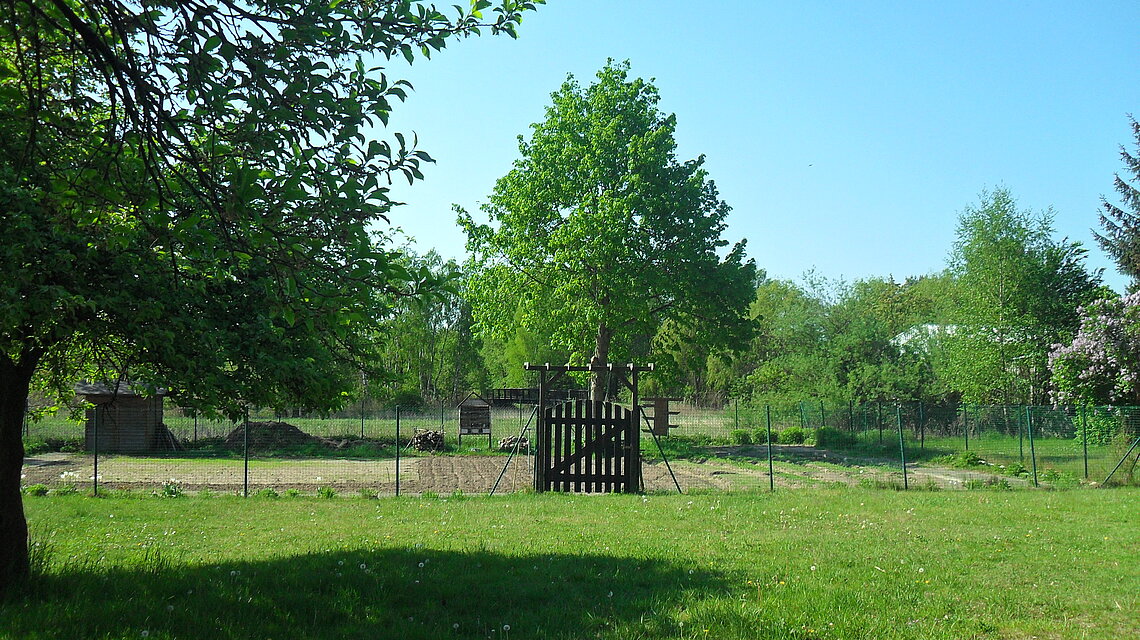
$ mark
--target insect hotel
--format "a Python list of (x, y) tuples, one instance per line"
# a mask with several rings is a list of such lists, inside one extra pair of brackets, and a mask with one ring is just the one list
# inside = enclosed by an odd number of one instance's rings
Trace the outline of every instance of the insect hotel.
[(152, 395), (146, 397), (126, 383), (121, 382), (113, 384), (85, 383), (76, 384), (75, 392), (94, 406), (86, 411), (84, 440), (86, 450), (107, 453), (137, 453), (178, 450), (181, 446), (163, 423), (163, 397), (166, 391), (160, 388)]
[(486, 435), (488, 439), (488, 447), (492, 447), (491, 404), (478, 394), (472, 392), (458, 405), (459, 419), (458, 440), (461, 445), (463, 435)]

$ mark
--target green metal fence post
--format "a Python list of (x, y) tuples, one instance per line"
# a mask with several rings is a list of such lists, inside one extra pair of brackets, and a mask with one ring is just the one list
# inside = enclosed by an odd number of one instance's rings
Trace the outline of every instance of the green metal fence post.
[(400, 493), (400, 454), (401, 450), (400, 441), (400, 408), (398, 404), (395, 408), (396, 451), (395, 470), (395, 495), (398, 497)]
[(901, 414), (901, 404), (896, 406), (896, 417), (900, 447), (900, 457), (902, 465), (904, 484), (904, 490), (908, 490), (908, 481), (905, 451), (904, 435), (903, 430)]
[(924, 403), (920, 401), (918, 409), (919, 415), (920, 448), (924, 450), (925, 432), (926, 417), (924, 407)]
[(969, 410), (968, 405), (963, 405), (963, 430), (965, 442), (965, 451), (969, 451), (969, 427), (968, 422)]
[(93, 462), (93, 495), (98, 498), (99, 462), (99, 427), (101, 420), (101, 413), (102, 405), (95, 405), (94, 412), (92, 429), (93, 435), (93, 441), (92, 445), (94, 457)]
[(877, 402), (877, 418), (879, 437), (879, 445), (881, 446), (883, 443), (883, 433), (882, 410), (882, 405), (881, 401)]
[(774, 472), (772, 450), (771, 416), (770, 405), (765, 405), (767, 433), (767, 448), (769, 468), (770, 491), (774, 491)]
[(799, 401), (799, 409), (801, 421), (801, 429), (807, 429), (806, 421), (806, 417), (803, 404), (803, 401)]
[(734, 425), (735, 423), (735, 429), (740, 429), (739, 412), (739, 407), (738, 400), (734, 398), (734, 408), (735, 420)]
[(1033, 481), (1035, 487), (1039, 486), (1038, 483), (1037, 469), (1035, 453), (1031, 414), (1031, 408), (1027, 405), (1025, 410), (1026, 418), (1026, 425), (1031, 452), (1032, 467), (1033, 475)]
[(1024, 463), (1024, 430), (1019, 416), (1018, 415), (1017, 426), (1018, 424), (1019, 448), (1019, 462)]
[(243, 497), (248, 497), (249, 465), (249, 412), (247, 406), (244, 413), (243, 444), (243, 457), (244, 461), (243, 478)]
[(1084, 476), (1087, 481), (1089, 476), (1088, 461), (1088, 450), (1087, 433), (1088, 429), (1086, 417), (1086, 409), (1083, 407), (1079, 408), (1082, 428), (1082, 440), (1084, 464)]
[(821, 417), (821, 422), (820, 426), (822, 427), (826, 426), (826, 414), (824, 402), (821, 398), (819, 402), (820, 407)]
[(853, 432), (857, 431), (855, 428), (854, 413), (854, 403), (853, 399), (849, 399), (848, 414), (848, 429)]
[(360, 432), (362, 441), (365, 437), (365, 399), (363, 391), (360, 404)]

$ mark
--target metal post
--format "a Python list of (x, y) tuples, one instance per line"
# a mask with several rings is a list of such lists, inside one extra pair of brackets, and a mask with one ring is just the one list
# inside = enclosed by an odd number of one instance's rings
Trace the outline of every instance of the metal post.
[[(1021, 423), (1020, 418), (1018, 420), (1019, 451), (1019, 462), (1024, 463), (1024, 430)], [(1008, 412), (1008, 408), (1006, 411)]]
[(1086, 409), (1083, 407), (1079, 409), (1082, 428), (1082, 438), (1084, 467), (1084, 476), (1087, 481), (1089, 476), (1088, 463), (1088, 450), (1087, 435), (1088, 427), (1086, 417)]
[(769, 468), (770, 491), (774, 491), (774, 475), (772, 451), (771, 417), (770, 405), (765, 405), (767, 433), (767, 448)]
[(965, 441), (965, 451), (969, 451), (969, 434), (968, 417), (969, 413), (968, 409), (968, 405), (963, 405), (963, 429)]
[(400, 453), (401, 449), (400, 442), (400, 408), (398, 404), (395, 408), (396, 451), (395, 472), (395, 495), (398, 497), (400, 493)]
[(1026, 424), (1031, 452), (1034, 487), (1039, 486), (1038, 481), (1036, 459), (1035, 454), (1034, 441), (1032, 429), (1031, 408), (1027, 405), (1025, 409), (1026, 419)]
[(824, 402), (821, 397), (819, 402), (821, 415), (821, 422), (820, 426), (822, 427), (826, 426), (826, 414)]
[(98, 498), (98, 490), (99, 470), (98, 466), (99, 460), (99, 427), (101, 420), (101, 404), (94, 407), (93, 432), (93, 445), (94, 461), (93, 478), (93, 495)]
[(850, 431), (855, 432), (854, 411), (854, 404), (853, 399), (849, 399), (849, 406), (848, 427)]
[(739, 414), (739, 409), (738, 400), (734, 399), (735, 424), (735, 429), (740, 429)]
[(905, 452), (904, 436), (901, 415), (901, 405), (896, 405), (896, 418), (898, 430), (900, 446), (900, 456), (902, 464), (904, 483), (904, 490), (908, 490), (908, 479)]
[(920, 442), (920, 449), (924, 450), (925, 432), (926, 416), (924, 407), (924, 403), (920, 401), (919, 404), (919, 420)]
[(362, 395), (360, 405), (360, 432), (362, 441), (365, 437), (365, 399), (362, 391)]
[(195, 443), (198, 437), (198, 417), (196, 413), (193, 418), (193, 439)]
[(799, 409), (801, 421), (801, 429), (807, 429), (806, 422), (806, 418), (804, 410), (803, 401), (799, 401)]
[(243, 483), (243, 497), (248, 497), (249, 463), (249, 422), (248, 407), (246, 407), (244, 415), (243, 442), (243, 456), (244, 460)]
[(876, 403), (877, 405), (877, 418), (879, 437), (879, 441), (880, 447), (883, 443), (883, 435), (882, 406), (881, 401)]

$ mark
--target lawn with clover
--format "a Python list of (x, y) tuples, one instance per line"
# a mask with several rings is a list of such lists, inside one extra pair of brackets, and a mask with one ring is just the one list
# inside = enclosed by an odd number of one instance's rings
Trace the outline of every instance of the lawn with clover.
[(910, 492), (850, 488), (742, 494), (625, 496), (517, 495), (494, 497), (358, 498), (189, 496), (166, 498), (132, 495), (26, 497), (37, 575), (29, 590), (0, 605), (0, 638), (601, 638), (956, 638), (1140, 638), (1140, 490)]

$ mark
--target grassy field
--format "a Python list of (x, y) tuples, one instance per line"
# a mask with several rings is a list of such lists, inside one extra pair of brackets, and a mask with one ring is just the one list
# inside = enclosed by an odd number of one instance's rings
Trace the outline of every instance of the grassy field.
[(762, 494), (610, 496), (518, 495), (489, 499), (457, 496), (419, 499), (307, 498), (25, 498), (40, 569), (30, 592), (0, 606), (1, 638), (697, 638), (1126, 638), (1140, 635), (1140, 536), (1138, 490), (1031, 492), (915, 492), (832, 489)]

